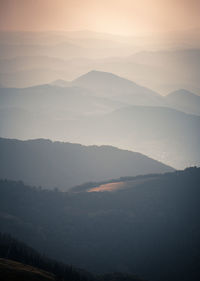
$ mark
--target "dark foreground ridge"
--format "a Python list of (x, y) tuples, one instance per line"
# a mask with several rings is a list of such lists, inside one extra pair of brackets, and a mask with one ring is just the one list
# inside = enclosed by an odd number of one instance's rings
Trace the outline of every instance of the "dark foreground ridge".
[(33, 281), (55, 281), (56, 277), (48, 272), (43, 271), (37, 268), (11, 260), (7, 259), (1, 259), (0, 257), (0, 270), (1, 280), (6, 281)]
[[(2, 232), (9, 233), (48, 256), (94, 273), (117, 272), (129, 272), (151, 281), (200, 281), (200, 248), (199, 244), (200, 236), (200, 222), (199, 218), (200, 208), (199, 204), (200, 190), (200, 168), (189, 168), (183, 171), (156, 175), (142, 176), (134, 178), (120, 178), (125, 186), (112, 192), (88, 192), (88, 189), (96, 188), (100, 185), (91, 183), (74, 191), (68, 192), (53, 191), (27, 186), (20, 182), (0, 180), (0, 228)], [(119, 183), (119, 179), (111, 182)]]
[(40, 254), (32, 248), (21, 242), (20, 242), (9, 235), (0, 233), (0, 275), (2, 281), (28, 281), (56, 281), (60, 280), (75, 281), (123, 281), (143, 281), (140, 278), (129, 274), (117, 273), (113, 273), (102, 275), (95, 276), (87, 272), (48, 258), (45, 256)]

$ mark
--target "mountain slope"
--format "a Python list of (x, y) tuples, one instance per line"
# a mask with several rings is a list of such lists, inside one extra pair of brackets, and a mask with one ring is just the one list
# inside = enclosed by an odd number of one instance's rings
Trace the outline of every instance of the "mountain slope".
[(73, 122), (66, 123), (67, 128), (69, 128), (68, 137), (71, 136), (76, 142), (76, 133), (77, 127), (81, 138), (81, 143), (98, 144), (104, 143), (116, 146), (120, 148), (137, 151), (179, 169), (194, 165), (199, 165), (200, 157), (199, 151), (200, 133), (200, 117), (195, 115), (191, 115), (172, 109), (165, 107), (135, 106), (131, 106), (122, 108), (101, 116), (96, 116), (92, 118), (83, 118), (72, 123)]
[(191, 91), (199, 92), (200, 86), (199, 82), (200, 60), (200, 49), (184, 48), (186, 49), (181, 48), (173, 50), (149, 51), (145, 51), (137, 53), (128, 58), (129, 62), (136, 63), (143, 67), (143, 69), (148, 68), (149, 72), (142, 72), (138, 73), (140, 83), (151, 86), (152, 84), (152, 88), (162, 93), (167, 93), (176, 89), (185, 88)]
[[(30, 110), (25, 110), (18, 108), (4, 108), (0, 110), (0, 135), (10, 138), (29, 139), (44, 138), (88, 145), (100, 145), (104, 144), (139, 152), (157, 160), (179, 169), (194, 165), (198, 165), (200, 160), (199, 148), (200, 136), (200, 116), (191, 115), (172, 109), (164, 107), (135, 106), (127, 107), (112, 111), (111, 108), (115, 105), (111, 104), (106, 108), (107, 114), (96, 114), (101, 111), (99, 106), (92, 108), (94, 111), (87, 115), (78, 115), (78, 111), (69, 111), (64, 109), (55, 108), (55, 113), (47, 109)], [(90, 104), (86, 102), (83, 111), (90, 108)], [(74, 94), (74, 98), (70, 103), (76, 105), (76, 98)], [(49, 104), (53, 103), (53, 99)]]
[(172, 168), (138, 153), (122, 150), (109, 146), (83, 146), (79, 144), (52, 142), (48, 140), (37, 140), (23, 141), (0, 138), (0, 152), (1, 156), (0, 171), (0, 178), (4, 178), (18, 180), (23, 180), (27, 183), (34, 185), (41, 185), (52, 188), (54, 187), (58, 187), (66, 190), (75, 185), (86, 182), (103, 180), (117, 177), (119, 174), (125, 176), (152, 173), (160, 173), (173, 170)]
[(172, 107), (185, 112), (188, 113), (193, 114), (200, 115), (200, 96), (197, 95), (191, 92), (184, 89), (180, 89), (169, 94), (165, 97), (165, 99), (170, 107)]
[(107, 98), (95, 97), (90, 91), (76, 87), (61, 87), (54, 85), (46, 85), (40, 85), (32, 87), (26, 88), (0, 88), (0, 109), (6, 109), (12, 107), (22, 108), (29, 111), (38, 112), (41, 114), (48, 113), (51, 118), (57, 119), (60, 115), (64, 117), (58, 119), (66, 119), (75, 115), (77, 116), (93, 114), (102, 113), (108, 112), (121, 107), (125, 104)]
[[(86, 192), (86, 186), (70, 192), (51, 191), (25, 186), (22, 182), (0, 181), (0, 227), (2, 231), (11, 233), (35, 248), (53, 257), (63, 261), (94, 272), (117, 272), (122, 271), (131, 272), (151, 281), (186, 281), (190, 280), (199, 281), (200, 275), (200, 250), (199, 239), (200, 235), (199, 200), (200, 168), (190, 168), (183, 171), (178, 171), (161, 175), (149, 175), (137, 177), (122, 178), (103, 183), (123, 182), (124, 188), (110, 192)], [(102, 183), (87, 184), (90, 189), (102, 185)]]
[(122, 273), (108, 273), (103, 275), (95, 276), (88, 272), (78, 268), (56, 261), (45, 256), (36, 251), (32, 248), (21, 242), (9, 235), (0, 233), (0, 268), (1, 280), (12, 281), (18, 280), (23, 281), (28, 281), (26, 280), (35, 281), (62, 280), (75, 281), (73, 280), (96, 281), (115, 281), (119, 280), (123, 281), (141, 281), (143, 280), (134, 275)]
[(47, 272), (45, 272), (36, 268), (14, 261), (0, 258), (0, 273), (2, 280), (13, 281), (28, 281), (26, 280), (33, 281), (54, 281), (56, 280), (55, 276)]
[(138, 85), (131, 81), (111, 73), (99, 71), (94, 71), (94, 70), (87, 73), (72, 81), (72, 85), (74, 85), (91, 90), (99, 96), (108, 97), (112, 97), (123, 102), (129, 102), (130, 104), (141, 105), (153, 105), (162, 104), (162, 99), (160, 95), (154, 92), (147, 88)]

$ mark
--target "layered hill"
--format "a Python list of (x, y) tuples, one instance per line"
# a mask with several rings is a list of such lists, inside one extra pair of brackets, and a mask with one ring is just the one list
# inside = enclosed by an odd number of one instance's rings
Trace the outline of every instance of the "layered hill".
[(77, 141), (77, 128), (81, 139), (81, 143), (92, 144), (94, 143), (99, 145), (103, 143), (115, 146), (121, 148), (125, 148), (132, 151), (137, 151), (165, 163), (178, 169), (184, 168), (193, 165), (198, 165), (200, 160), (199, 150), (200, 132), (200, 117), (195, 115), (190, 115), (177, 110), (165, 107), (135, 106), (130, 106), (119, 109), (107, 114), (99, 116), (93, 116), (93, 118), (86, 117), (72, 122), (70, 121), (65, 123), (68, 130), (68, 135), (73, 141)]
[(200, 67), (199, 56), (199, 30), (190, 30), (189, 34), (180, 33), (169, 37), (164, 34), (160, 38), (150, 35), (146, 37), (134, 37), (130, 38), (114, 36), (110, 34), (80, 33), (76, 33), (76, 35), (59, 33), (55, 34), (46, 33), (35, 33), (34, 35), (29, 33), (14, 33), (4, 32), (0, 34), (1, 44), (0, 49), (1, 53), (0, 60), (0, 83), (12, 87), (26, 87), (39, 84), (48, 83), (56, 79), (72, 80), (84, 73), (96, 69), (100, 71), (110, 72), (134, 81), (139, 84), (152, 89), (160, 93), (165, 94), (180, 88), (184, 88), (199, 93), (199, 80), (198, 75)]
[(22, 89), (18, 88), (0, 88), (0, 109), (6, 109), (13, 108), (24, 109), (34, 113), (42, 114), (46, 114), (48, 118), (59, 119), (63, 120), (77, 116), (101, 113), (105, 113), (124, 106), (124, 103), (103, 97), (97, 97), (88, 90), (74, 86), (75, 87), (61, 87), (54, 85), (39, 85), (37, 86)]
[[(122, 178), (96, 183), (92, 183), (73, 189), (69, 192), (50, 191), (44, 189), (25, 186), (22, 182), (0, 180), (0, 227), (1, 231), (13, 234), (38, 250), (52, 257), (94, 272), (131, 272), (138, 275), (147, 280), (154, 281), (166, 280), (178, 281), (199, 280), (200, 276), (199, 266), (200, 262), (199, 247), (200, 227), (199, 218), (200, 168), (189, 168), (183, 171), (178, 171), (161, 175), (155, 174), (137, 177)], [(106, 190), (105, 186), (112, 185), (121, 184), (120, 188)]]
[(147, 88), (141, 86), (129, 80), (108, 72), (96, 71), (94, 70), (87, 73), (72, 81), (72, 85), (74, 85), (91, 90), (97, 95), (103, 97), (111, 97), (123, 102), (131, 104), (140, 105), (153, 105), (162, 104), (162, 99), (160, 95)]
[[(176, 168), (183, 168), (193, 165), (198, 165), (200, 157), (199, 152), (199, 130), (200, 121), (199, 117), (188, 113), (198, 114), (199, 97), (193, 94), (189, 94), (185, 92), (171, 94), (165, 98), (146, 88), (138, 85), (133, 82), (110, 73), (96, 71), (92, 71), (71, 82), (67, 82), (67, 87), (52, 85), (41, 85), (24, 89), (6, 88), (0, 89), (0, 136), (9, 138), (30, 139), (41, 138), (58, 140), (89, 145), (95, 144), (100, 145), (104, 144), (113, 145), (121, 148), (140, 152)], [(179, 110), (186, 111), (181, 113)]]
[(81, 184), (85, 182), (104, 180), (117, 177), (119, 174), (124, 176), (153, 173), (161, 173), (169, 171), (173, 171), (173, 168), (147, 157), (139, 153), (123, 150), (109, 146), (85, 146), (78, 144), (55, 142), (41, 139), (35, 140), (23, 141), (11, 139), (6, 139), (0, 138), (0, 145), (1, 162), (0, 167), (0, 178), (4, 178), (16, 180), (22, 180), (30, 184), (39, 186), (40, 185), (51, 188), (58, 187), (64, 190), (68, 189), (75, 185)]
[(184, 89), (180, 89), (169, 94), (165, 97), (165, 99), (168, 103), (169, 106), (185, 112), (191, 114), (193, 114), (200, 115), (200, 96), (197, 95), (191, 92)]

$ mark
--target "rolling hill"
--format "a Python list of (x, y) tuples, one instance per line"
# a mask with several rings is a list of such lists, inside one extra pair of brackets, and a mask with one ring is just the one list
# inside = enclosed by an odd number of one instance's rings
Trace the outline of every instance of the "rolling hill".
[(25, 139), (45, 138), (89, 145), (95, 144), (100, 145), (104, 144), (113, 145), (121, 148), (139, 152), (149, 156), (176, 168), (182, 168), (193, 165), (198, 165), (200, 157), (199, 154), (199, 127), (200, 117), (180, 112), (177, 108), (187, 112), (198, 113), (198, 96), (181, 91), (181, 94), (174, 93), (165, 98), (146, 88), (140, 86), (131, 81), (125, 79), (110, 73), (96, 71), (92, 71), (67, 84), (67, 87), (52, 85), (41, 85), (22, 89), (12, 88), (0, 88), (0, 135), (3, 137)]
[(4, 178), (16, 180), (22, 180), (29, 184), (51, 188), (58, 187), (64, 190), (68, 189), (75, 185), (81, 184), (85, 182), (104, 180), (117, 177), (119, 174), (124, 176), (153, 173), (160, 173), (174, 170), (172, 168), (159, 162), (149, 158), (139, 153), (129, 151), (121, 150), (117, 148), (109, 146), (85, 146), (78, 144), (55, 142), (43, 139), (24, 141), (0, 138), (0, 145), (1, 162), (0, 167), (0, 178)]
[(131, 81), (111, 73), (93, 70), (83, 75), (72, 81), (72, 85), (75, 85), (82, 88), (89, 89), (97, 95), (103, 97), (111, 97), (116, 99), (122, 102), (125, 102), (130, 104), (141, 105), (156, 105), (162, 103), (162, 99), (160, 95), (154, 92), (147, 88), (140, 86), (135, 83)]
[(29, 280), (32, 281), (47, 281), (49, 280), (56, 281), (60, 280), (65, 281), (65, 280), (70, 281), (78, 280), (91, 281), (119, 281), (117, 280), (126, 281), (143, 281), (139, 277), (134, 275), (122, 273), (109, 273), (96, 276), (82, 269), (76, 268), (70, 265), (65, 264), (49, 258), (23, 243), (9, 235), (0, 233), (0, 268), (1, 280), (12, 281), (18, 281), (16, 280), (25, 281)]
[(184, 89), (180, 89), (169, 94), (165, 97), (165, 99), (170, 107), (172, 107), (190, 114), (193, 114), (200, 115), (200, 96), (193, 93)]
[[(199, 266), (200, 262), (199, 249), (200, 226), (199, 219), (199, 198), (200, 168), (188, 168), (188, 169), (160, 175), (156, 174), (134, 177), (123, 178), (96, 183), (89, 183), (67, 192), (52, 191), (39, 188), (29, 187), (20, 182), (16, 182), (5, 180), (0, 180), (0, 231), (9, 233), (22, 240), (41, 252), (51, 257), (96, 273), (109, 272), (129, 272), (138, 275), (147, 280), (157, 281), (164, 280), (178, 281), (199, 280), (200, 276)], [(112, 183), (122, 183), (121, 188), (109, 191), (96, 189)]]
[[(95, 144), (99, 145), (104, 144), (113, 145), (122, 149), (126, 149), (139, 152), (157, 160), (165, 163), (178, 169), (193, 165), (199, 165), (199, 161), (200, 157), (199, 152), (200, 130), (200, 117), (195, 115), (190, 115), (177, 110), (165, 107), (135, 106), (130, 106), (115, 110), (109, 113), (93, 117), (87, 116), (78, 120), (70, 121), (70, 120), (63, 123), (66, 133), (62, 130), (58, 131), (58, 125), (56, 126), (57, 130), (55, 130), (58, 139), (67, 139), (73, 142), (77, 142), (85, 144)], [(42, 133), (48, 132), (48, 137), (53, 137), (52, 133), (47, 131), (47, 126)]]
[(48, 113), (52, 117), (57, 118), (56, 115), (62, 113), (66, 112), (63, 118), (67, 119), (69, 114), (75, 114), (79, 116), (83, 115), (99, 113), (105, 113), (124, 106), (126, 104), (104, 97), (97, 97), (92, 94), (89, 90), (76, 87), (61, 87), (54, 85), (47, 85), (40, 85), (32, 87), (24, 88), (0, 88), (0, 109), (5, 108), (3, 109), (11, 108), (15, 107), (20, 108), (34, 112), (44, 113)]

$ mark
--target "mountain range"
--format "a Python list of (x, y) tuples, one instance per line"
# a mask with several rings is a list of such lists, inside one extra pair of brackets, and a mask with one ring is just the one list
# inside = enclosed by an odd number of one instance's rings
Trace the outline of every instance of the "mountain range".
[(26, 139), (45, 138), (89, 145), (96, 144), (100, 145), (107, 144), (143, 153), (149, 156), (176, 168), (182, 168), (192, 165), (199, 165), (199, 151), (198, 147), (199, 139), (199, 116), (193, 115), (198, 113), (198, 106), (199, 96), (193, 94), (182, 90), (163, 97), (147, 88), (138, 85), (133, 82), (110, 73), (96, 71), (92, 71), (64, 85), (59, 86), (60, 81), (55, 82), (54, 85), (41, 85), (33, 87), (20, 89), (18, 88), (0, 88), (0, 135), (5, 137), (12, 138)]
[[(69, 81), (73, 80), (82, 74), (94, 70), (110, 72), (128, 79), (164, 95), (181, 88), (200, 94), (200, 88), (198, 74), (200, 69), (199, 52), (199, 41), (196, 45), (191, 44), (191, 38), (183, 45), (174, 45), (171, 41), (164, 45), (162, 36), (162, 46), (153, 46), (158, 44), (154, 38), (130, 38), (114, 36), (102, 34), (86, 33), (78, 34), (55, 34), (51, 33), (47, 34), (14, 34), (0, 34), (1, 43), (0, 46), (1, 55), (0, 60), (0, 83), (8, 87), (28, 87), (33, 85), (50, 83), (54, 80), (61, 79)], [(179, 38), (174, 37), (172, 41)], [(187, 38), (182, 37), (181, 41)], [(78, 38), (79, 34), (82, 37)]]

